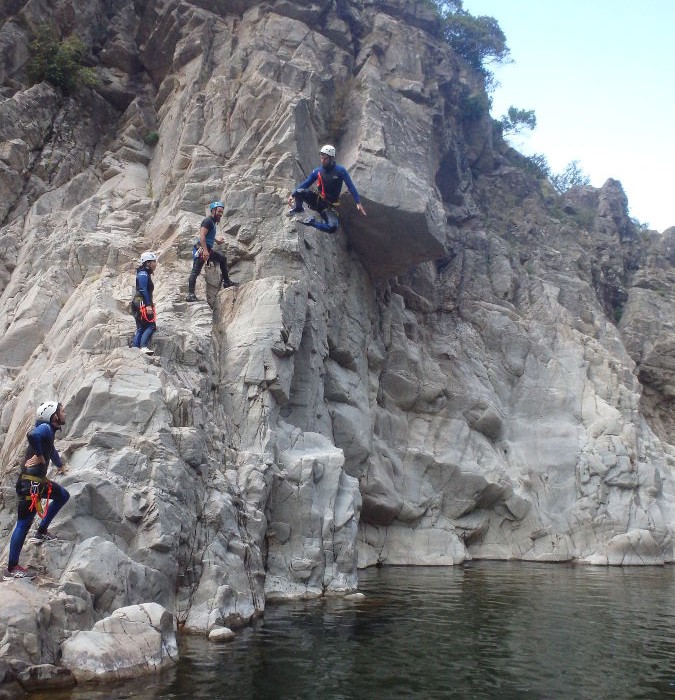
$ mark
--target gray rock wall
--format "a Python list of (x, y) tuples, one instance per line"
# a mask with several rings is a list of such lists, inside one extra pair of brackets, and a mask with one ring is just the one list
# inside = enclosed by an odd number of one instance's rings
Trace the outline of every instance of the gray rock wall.
[[(2, 471), (0, 533), (7, 544), (15, 516), (14, 479), (35, 405), (48, 395), (65, 402), (69, 419), (58, 444), (71, 469), (62, 480), (73, 496), (54, 526), (67, 541), (40, 549), (27, 544), (22, 561), (41, 570), (37, 588), (5, 583), (28, 598), (26, 629), (45, 625), (47, 605), (53, 616), (47, 649), (39, 650), (2, 618), (3, 642), (10, 655), (34, 663), (55, 661), (68, 630), (86, 630), (118, 608), (155, 601), (175, 615), (181, 628), (201, 632), (224, 625), (237, 627), (263, 612), (266, 599), (348, 592), (357, 586), (357, 567), (376, 564), (457, 564), (473, 557), (619, 564), (672, 563), (675, 516), (672, 432), (673, 280), (672, 233), (639, 232), (630, 220), (621, 186), (613, 181), (559, 198), (493, 135), (490, 118), (473, 110), (483, 84), (439, 38), (433, 15), (424, 2), (148, 2), (82, 3), (54, 0), (46, 3), (16, 2), (1, 16), (0, 51), (7, 53), (0, 106), (0, 463)], [(330, 237), (284, 217), (287, 194), (316, 164), (319, 145), (333, 141), (363, 196), (366, 219), (343, 197), (340, 232)], [(100, 87), (66, 97), (45, 83), (28, 88), (24, 73), (30, 30), (47, 17), (64, 30), (76, 29), (91, 49)], [(208, 201), (224, 200), (224, 249), (240, 287), (219, 292), (216, 272), (208, 267), (196, 289), (208, 303), (184, 303), (192, 244)], [(159, 327), (151, 360), (126, 347), (134, 322), (127, 312), (137, 258), (147, 248), (162, 252), (154, 283)]]

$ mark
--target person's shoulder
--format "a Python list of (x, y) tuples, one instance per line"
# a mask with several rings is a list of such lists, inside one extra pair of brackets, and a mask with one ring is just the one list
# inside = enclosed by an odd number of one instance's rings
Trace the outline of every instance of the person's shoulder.
[(213, 218), (209, 216), (209, 217), (204, 218), (201, 223), (201, 227), (208, 229), (212, 228), (212, 227), (215, 223)]
[(50, 423), (45, 421), (37, 422), (34, 427), (31, 432), (32, 432), (36, 435), (41, 436), (47, 436), (51, 435), (51, 429)]
[(347, 174), (347, 170), (344, 166), (340, 164), (336, 164), (335, 167), (336, 171), (340, 174), (343, 175)]

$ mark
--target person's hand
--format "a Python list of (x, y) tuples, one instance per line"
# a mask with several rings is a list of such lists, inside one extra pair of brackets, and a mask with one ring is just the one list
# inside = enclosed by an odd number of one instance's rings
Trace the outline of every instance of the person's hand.
[(289, 206), (294, 207), (296, 206), (296, 204), (294, 196), (291, 194), (289, 196), (287, 201)]
[(363, 215), (366, 216), (366, 213), (364, 208), (362, 204), (360, 203), (359, 202), (356, 206), (357, 210)]
[(205, 246), (201, 248), (200, 254), (203, 261), (206, 262), (209, 260), (210, 254), (209, 249)]

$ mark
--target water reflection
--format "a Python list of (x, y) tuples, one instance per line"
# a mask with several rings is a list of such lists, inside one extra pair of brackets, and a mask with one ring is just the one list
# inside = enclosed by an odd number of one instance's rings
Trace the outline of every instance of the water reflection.
[(241, 700), (362, 700), (498, 698), (508, 700), (575, 698), (582, 700), (675, 698), (675, 568), (601, 568), (515, 563), (482, 562), (454, 568), (375, 568), (362, 573), (360, 587), (368, 598), (360, 603), (348, 603), (341, 599), (269, 606), (259, 624), (241, 632), (231, 644), (215, 646), (200, 638), (183, 639), (181, 662), (176, 669), (160, 677), (98, 691), (87, 689), (46, 696), (52, 700), (110, 698), (215, 700), (234, 698)]

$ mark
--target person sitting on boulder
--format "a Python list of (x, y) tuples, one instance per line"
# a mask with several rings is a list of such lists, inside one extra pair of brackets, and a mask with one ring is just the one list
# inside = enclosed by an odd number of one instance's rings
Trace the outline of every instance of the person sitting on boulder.
[(141, 352), (150, 355), (155, 353), (147, 346), (157, 328), (155, 308), (153, 300), (154, 285), (152, 280), (152, 276), (158, 264), (158, 255), (150, 251), (146, 251), (141, 255), (140, 264), (136, 272), (136, 291), (131, 303), (131, 309), (136, 322), (136, 330), (133, 341), (132, 347), (139, 348)]
[[(63, 462), (54, 445), (56, 433), (65, 423), (65, 410), (61, 403), (54, 401), (48, 401), (41, 404), (37, 410), (35, 426), (26, 434), (28, 444), (21, 473), (16, 483), (16, 492), (19, 499), (17, 522), (10, 539), (8, 566), (3, 576), (5, 580), (33, 578), (24, 567), (19, 566), (19, 559), (28, 532), (37, 513), (42, 518), (34, 536), (29, 540), (37, 545), (59, 539), (47, 529), (54, 518), (69, 499), (70, 495), (66, 489), (55, 482), (48, 479), (46, 475), (50, 461), (54, 462), (59, 471), (63, 471)], [(42, 499), (46, 500), (46, 506), (42, 506)]]
[(199, 241), (195, 243), (193, 255), (193, 265), (188, 284), (188, 294), (185, 301), (191, 302), (198, 301), (195, 292), (196, 282), (204, 264), (217, 263), (220, 267), (222, 278), (223, 289), (239, 285), (228, 277), (227, 258), (213, 249), (214, 243), (224, 243), (224, 238), (217, 236), (217, 225), (222, 217), (225, 208), (221, 201), (214, 201), (209, 206), (211, 214), (202, 221), (199, 233)]
[[(336, 209), (343, 185), (344, 184), (354, 199), (358, 210), (361, 214), (366, 215), (358, 193), (346, 169), (335, 161), (336, 151), (334, 146), (327, 144), (320, 149), (321, 166), (313, 170), (307, 179), (298, 185), (288, 198), (288, 203), (292, 208), (286, 215), (291, 216), (304, 212), (303, 203), (307, 203), (310, 208), (318, 213), (320, 218), (310, 217), (302, 220), (301, 223), (332, 234), (338, 229), (339, 221)], [(317, 181), (318, 192), (309, 188)]]

